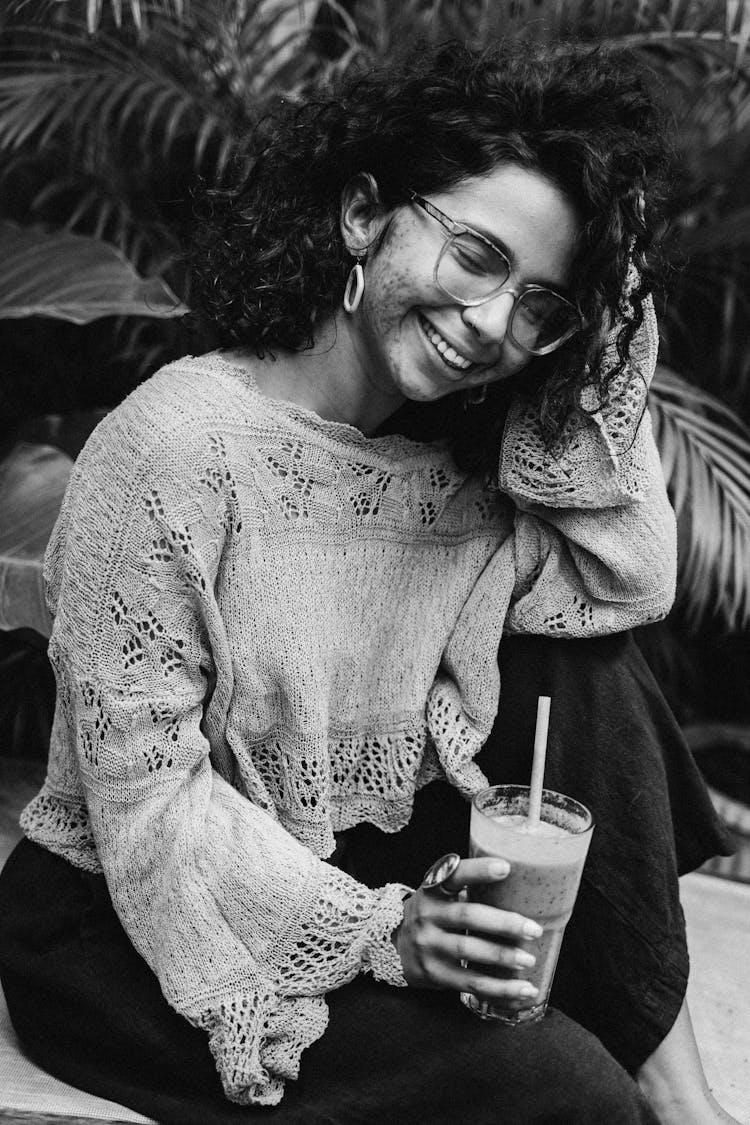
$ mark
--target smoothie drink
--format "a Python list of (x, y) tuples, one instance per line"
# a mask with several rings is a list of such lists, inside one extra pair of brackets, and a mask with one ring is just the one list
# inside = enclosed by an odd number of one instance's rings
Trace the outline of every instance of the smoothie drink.
[(520, 1009), (504, 1007), (502, 1003), (483, 1001), (470, 994), (462, 994), (461, 1000), (481, 1017), (513, 1024), (539, 1019), (544, 1015), (565, 927), (573, 909), (593, 829), (592, 815), (583, 805), (561, 794), (543, 790), (540, 824), (535, 828), (530, 827), (527, 819), (529, 788), (524, 786), (494, 786), (479, 793), (472, 803), (469, 855), (501, 857), (510, 863), (510, 874), (501, 882), (471, 889), (470, 899), (521, 914), (538, 922), (545, 929), (542, 938), (522, 944), (536, 957), (536, 965), (530, 970), (497, 970), (498, 975), (524, 977), (539, 989), (539, 994)]

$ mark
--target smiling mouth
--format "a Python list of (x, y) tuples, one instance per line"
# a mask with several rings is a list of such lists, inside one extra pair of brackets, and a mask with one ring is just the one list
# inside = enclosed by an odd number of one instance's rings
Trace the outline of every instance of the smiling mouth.
[(423, 315), (419, 312), (419, 322), (426, 337), (445, 365), (453, 371), (466, 374), (481, 366), (457, 351), (434, 327)]

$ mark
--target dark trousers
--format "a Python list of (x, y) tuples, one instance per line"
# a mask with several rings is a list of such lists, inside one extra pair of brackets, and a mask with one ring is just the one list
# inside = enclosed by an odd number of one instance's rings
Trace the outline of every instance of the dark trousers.
[[(659, 692), (629, 635), (593, 641), (559, 641), (530, 637), (506, 639), (501, 647), (502, 703), (498, 721), (479, 759), (491, 782), (528, 782), (537, 694), (553, 696), (547, 786), (568, 792), (591, 807), (597, 822), (577, 906), (566, 933), (553, 991), (554, 1009), (538, 1024), (512, 1029), (483, 1022), (461, 1007), (455, 995), (386, 987), (363, 977), (328, 995), (332, 1019), (324, 1036), (304, 1053), (299, 1081), (290, 1083), (281, 1106), (268, 1110), (234, 1107), (223, 1098), (204, 1033), (193, 1028), (166, 1005), (154, 976), (132, 948), (112, 908), (103, 877), (87, 875), (28, 841), (19, 845), (0, 878), (0, 973), (14, 1025), (27, 1050), (42, 1066), (68, 1082), (173, 1125), (227, 1125), (263, 1115), (279, 1125), (383, 1125), (422, 1121), (431, 1125), (619, 1122), (655, 1122), (630, 1076), (668, 1032), (684, 998), (688, 965), (676, 876), (728, 847), (700, 778)], [(395, 878), (415, 885), (430, 861), (446, 850), (467, 851), (468, 807), (451, 787), (436, 781), (419, 793), (411, 823), (391, 837), (365, 824), (347, 834), (343, 865), (374, 886)]]

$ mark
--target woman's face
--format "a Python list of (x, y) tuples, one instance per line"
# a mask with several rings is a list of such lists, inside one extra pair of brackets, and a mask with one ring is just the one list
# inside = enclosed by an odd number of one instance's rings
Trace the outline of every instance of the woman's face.
[[(415, 203), (378, 219), (355, 198), (343, 213), (343, 231), (349, 245), (364, 246), (382, 233), (365, 262), (365, 293), (358, 311), (340, 323), (350, 335), (360, 373), (379, 394), (429, 402), (464, 389), (508, 378), (527, 365), (531, 357), (508, 338), (507, 331), (514, 295), (504, 290), (479, 306), (465, 307), (448, 296), (435, 282), (435, 263), (447, 236), (444, 226)], [(452, 219), (466, 223), (505, 252), (513, 270), (507, 285), (517, 288), (535, 282), (565, 295), (580, 229), (574, 208), (558, 188), (540, 174), (514, 165), (501, 165), (485, 176), (468, 178), (448, 191), (428, 195), (428, 201)]]

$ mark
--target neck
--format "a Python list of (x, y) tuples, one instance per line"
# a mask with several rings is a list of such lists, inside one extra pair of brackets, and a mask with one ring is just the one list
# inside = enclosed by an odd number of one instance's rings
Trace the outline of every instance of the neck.
[(322, 324), (316, 334), (314, 348), (303, 352), (277, 351), (276, 360), (250, 361), (257, 385), (268, 397), (290, 402), (313, 411), (323, 419), (352, 425), (368, 436), (373, 433), (403, 404), (404, 397), (394, 389), (390, 394), (382, 390), (372, 378), (365, 356), (361, 355), (344, 315)]

